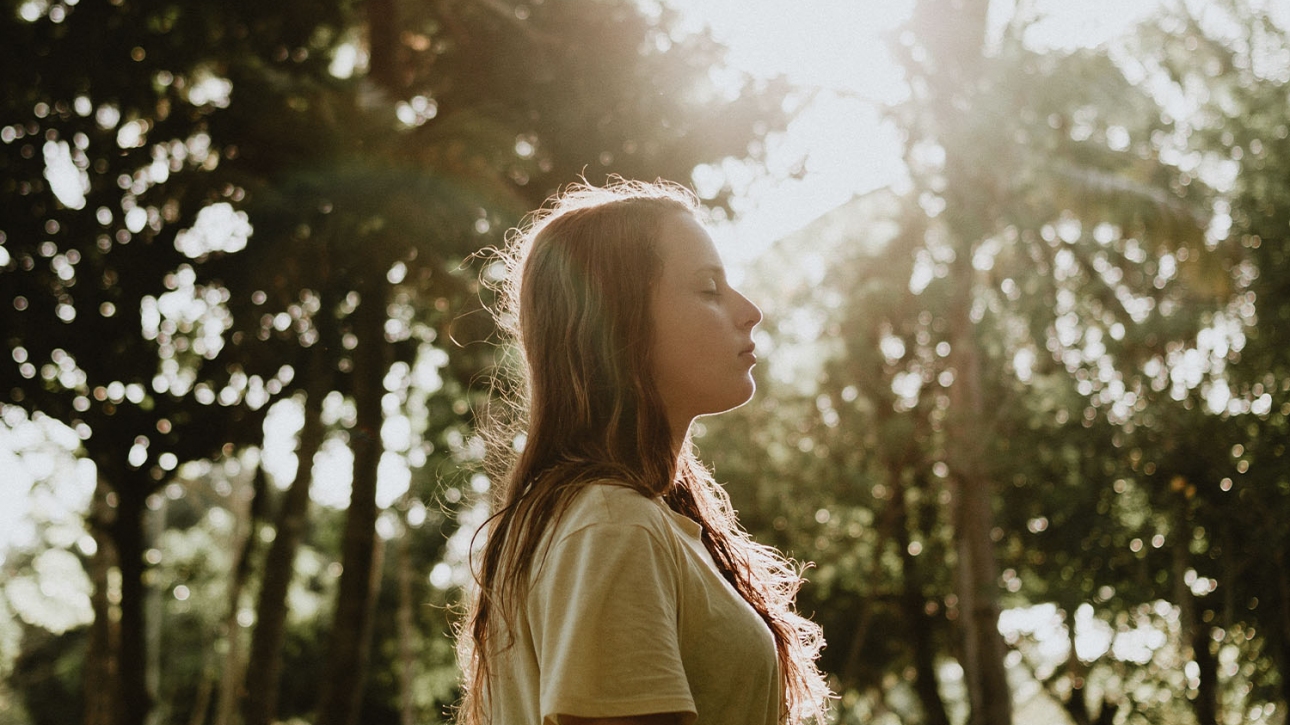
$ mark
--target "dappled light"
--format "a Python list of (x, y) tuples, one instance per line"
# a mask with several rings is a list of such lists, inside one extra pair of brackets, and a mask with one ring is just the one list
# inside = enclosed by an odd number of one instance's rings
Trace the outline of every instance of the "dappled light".
[(525, 436), (496, 437), (497, 395), (515, 394), (520, 360), (492, 311), (506, 270), (493, 251), (554, 189), (579, 179), (668, 178), (692, 185), (734, 284), (765, 312), (755, 333), (757, 396), (738, 411), (697, 421), (691, 433), (753, 537), (810, 564), (799, 607), (823, 626), (835, 722), (922, 725), (1284, 724), (1290, 711), (1290, 295), (1290, 4), (1265, 0), (1121, 2), (634, 0), (179, 4), (165, 0), (24, 0), (6, 5), (0, 83), (0, 455), (0, 723), (247, 725), (446, 722), (460, 695), (451, 635), (487, 532), (495, 447), (524, 450)]

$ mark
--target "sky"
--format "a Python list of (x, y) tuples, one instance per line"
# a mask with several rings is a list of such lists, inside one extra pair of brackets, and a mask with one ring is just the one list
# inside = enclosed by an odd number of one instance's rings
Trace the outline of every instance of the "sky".
[[(689, 29), (708, 26), (716, 39), (729, 46), (728, 64), (759, 79), (783, 75), (801, 91), (815, 90), (814, 99), (799, 110), (785, 133), (767, 139), (767, 169), (756, 170), (732, 161), (718, 169), (699, 167), (693, 180), (698, 188), (727, 179), (735, 189), (735, 221), (712, 225), (713, 236), (728, 264), (736, 268), (750, 261), (774, 242), (856, 195), (889, 185), (899, 190), (905, 181), (899, 137), (894, 128), (881, 120), (880, 106), (901, 101), (905, 94), (902, 73), (887, 53), (884, 36), (907, 20), (913, 6), (912, 0), (663, 0), (681, 12)], [(993, 0), (990, 7), (991, 37), (996, 37), (1021, 6), (1035, 19), (1024, 39), (1035, 50), (1069, 51), (1107, 42), (1159, 10), (1165, 2), (1184, 2), (1193, 13), (1204, 18), (1210, 0)], [(1253, 5), (1261, 5), (1284, 27), (1290, 26), (1290, 3), (1285, 0), (1255, 0)], [(802, 179), (787, 178), (790, 167), (804, 156), (806, 173)]]
[[(705, 186), (725, 180), (734, 188), (736, 222), (713, 225), (713, 235), (727, 260), (735, 265), (750, 260), (772, 243), (860, 193), (901, 182), (904, 175), (899, 137), (894, 127), (880, 121), (880, 105), (898, 102), (906, 95), (902, 75), (885, 50), (882, 36), (903, 23), (913, 6), (910, 0), (669, 0), (670, 4), (682, 12), (686, 29), (710, 28), (715, 39), (729, 47), (727, 63), (756, 78), (786, 77), (798, 90), (798, 97), (811, 99), (797, 111), (785, 132), (766, 139), (766, 168), (730, 161), (716, 168), (705, 166), (697, 169), (693, 181), (702, 194)], [(792, 169), (801, 160), (806, 173), (799, 179), (788, 178)]]

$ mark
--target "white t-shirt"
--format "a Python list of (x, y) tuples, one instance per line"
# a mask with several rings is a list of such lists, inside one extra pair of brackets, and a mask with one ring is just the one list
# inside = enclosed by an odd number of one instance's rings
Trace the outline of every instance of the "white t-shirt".
[[(763, 620), (717, 571), (700, 539), (701, 526), (668, 508), (661, 500), (647, 498), (626, 486), (593, 483), (577, 494), (555, 527), (544, 535), (552, 542), (544, 558), (535, 561), (528, 597), (516, 615), (513, 645), (493, 655), (491, 699), (492, 725), (555, 725), (559, 715), (614, 717), (674, 712), (691, 713), (686, 721), (695, 725), (777, 725), (782, 701), (774, 638)], [(505, 644), (505, 634), (492, 641)]]

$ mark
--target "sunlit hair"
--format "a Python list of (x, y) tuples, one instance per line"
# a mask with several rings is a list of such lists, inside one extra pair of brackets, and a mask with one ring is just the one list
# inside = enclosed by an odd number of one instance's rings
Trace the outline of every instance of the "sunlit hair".
[(649, 304), (663, 264), (656, 241), (668, 217), (698, 212), (695, 195), (679, 185), (618, 180), (605, 187), (571, 185), (514, 231), (495, 262), (504, 266), (497, 319), (510, 338), (518, 341), (522, 370), (513, 381), (498, 381), (504, 413), (492, 416), (490, 468), (496, 482), (491, 518), (480, 531), (486, 538), (476, 562), (476, 583), (457, 642), (464, 696), (456, 715), (462, 725), (488, 725), (490, 659), (510, 645), (509, 626), (526, 592), (544, 532), (556, 522), (573, 496), (589, 483), (611, 478), (649, 497), (661, 495), (668, 506), (702, 525), (703, 541), (720, 571), (767, 623), (774, 636), (785, 699), (784, 722), (822, 721), (829, 692), (814, 662), (822, 645), (819, 626), (795, 613), (792, 602), (801, 583), (800, 570), (772, 548), (754, 543), (738, 524), (727, 495), (698, 460), (688, 437), (675, 458), (665, 410), (651, 375), (652, 323)]

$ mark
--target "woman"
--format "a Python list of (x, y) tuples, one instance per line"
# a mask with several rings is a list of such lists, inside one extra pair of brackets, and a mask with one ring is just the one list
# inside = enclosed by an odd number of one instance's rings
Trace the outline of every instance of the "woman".
[(814, 663), (821, 644), (818, 626), (793, 612), (792, 602), (801, 581), (798, 572), (774, 550), (754, 543), (738, 525), (727, 497), (696, 457), (688, 435), (694, 418), (743, 405), (754, 393), (752, 331), (761, 319), (760, 310), (728, 284), (712, 240), (696, 219), (697, 199), (676, 184), (618, 181), (606, 188), (573, 186), (529, 219), (502, 254), (507, 270), (499, 319), (517, 339), (525, 366), (512, 425), (495, 448), (521, 451), (506, 464), (478, 563), (477, 590), (458, 640), (465, 696), (458, 718), (466, 725), (629, 724), (773, 725), (821, 719), (829, 693)]

